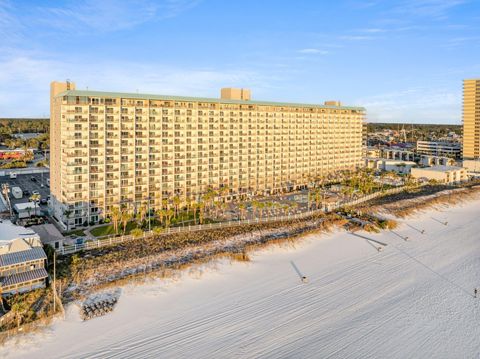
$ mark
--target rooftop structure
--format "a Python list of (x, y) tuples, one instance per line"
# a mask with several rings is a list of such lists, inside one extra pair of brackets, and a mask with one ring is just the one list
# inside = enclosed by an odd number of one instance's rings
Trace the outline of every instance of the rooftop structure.
[(24, 218), (28, 218), (35, 215), (37, 216), (41, 214), (41, 209), (39, 205), (34, 203), (35, 202), (26, 202), (22, 203), (18, 203), (13, 206), (14, 210), (17, 214), (18, 218), (22, 219)]

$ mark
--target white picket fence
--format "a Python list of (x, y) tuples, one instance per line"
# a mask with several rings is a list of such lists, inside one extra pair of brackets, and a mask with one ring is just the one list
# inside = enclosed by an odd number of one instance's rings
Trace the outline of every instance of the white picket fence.
[(111, 236), (100, 238), (96, 240), (86, 242), (82, 244), (66, 245), (56, 250), (61, 254), (70, 254), (84, 250), (97, 249), (106, 246), (117, 244), (136, 239), (148, 238), (153, 236), (158, 237), (164, 235), (179, 233), (192, 232), (210, 229), (218, 229), (251, 224), (266, 223), (271, 223), (281, 221), (306, 218), (312, 215), (326, 212), (330, 212), (342, 207), (356, 205), (361, 203), (382, 196), (400, 193), (407, 188), (402, 186), (383, 191), (377, 192), (349, 201), (342, 201), (329, 205), (324, 209), (319, 209), (307, 211), (301, 213), (279, 216), (275, 216), (262, 218), (241, 220), (229, 221), (199, 225), (191, 225), (179, 227), (173, 227), (167, 228), (159, 234), (151, 232), (144, 232), (142, 236), (136, 237), (131, 235)]

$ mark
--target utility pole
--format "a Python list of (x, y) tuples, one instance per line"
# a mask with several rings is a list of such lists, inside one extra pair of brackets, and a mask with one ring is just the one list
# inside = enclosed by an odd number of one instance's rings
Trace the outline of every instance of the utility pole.
[(56, 270), (56, 252), (54, 249), (53, 262), (53, 309), (55, 315), (56, 309)]
[(11, 204), (9, 195), (10, 191), (9, 185), (7, 183), (3, 183), (5, 184), (2, 184), (2, 191), (7, 202), (9, 209), (11, 218), (13, 219), (13, 211), (12, 206)]
[(151, 197), (149, 196), (147, 200), (148, 206), (148, 229), (150, 234), (151, 230), (151, 220), (150, 216), (151, 218), (150, 207), (150, 203)]

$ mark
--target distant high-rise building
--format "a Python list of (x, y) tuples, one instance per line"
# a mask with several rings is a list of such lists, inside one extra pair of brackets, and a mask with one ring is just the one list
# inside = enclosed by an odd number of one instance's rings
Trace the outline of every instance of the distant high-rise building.
[(245, 89), (222, 89), (220, 99), (88, 91), (76, 90), (74, 84), (53, 82), (51, 86), (51, 201), (56, 218), (72, 227), (107, 217), (114, 207), (148, 204), (152, 208), (160, 208), (163, 200), (177, 196), (184, 200), (196, 201), (211, 188), (216, 189), (225, 188), (225, 199), (230, 200), (242, 195), (276, 193), (303, 187), (312, 180), (340, 170), (353, 169), (363, 165), (362, 157), (364, 108), (343, 106), (338, 102), (328, 102), (323, 105), (254, 101), (250, 100), (250, 91)]
[(470, 159), (480, 159), (480, 79), (468, 79), (463, 81), (463, 158), (467, 160)]

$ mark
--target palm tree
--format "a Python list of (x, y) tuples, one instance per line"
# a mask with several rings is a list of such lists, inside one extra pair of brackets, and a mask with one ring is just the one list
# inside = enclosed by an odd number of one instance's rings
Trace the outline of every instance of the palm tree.
[(221, 206), (221, 202), (219, 201), (213, 201), (212, 205), (213, 207), (214, 213), (214, 217), (217, 218), (218, 218), (218, 213)]
[[(72, 214), (73, 214), (73, 210), (67, 209), (65, 209), (63, 213), (63, 214), (66, 219), (67, 232), (69, 229), (69, 219)], [(27, 210), (31, 208), (29, 206), (29, 208)], [(30, 213), (29, 211), (29, 215), (30, 217)]]
[(147, 209), (144, 203), (142, 203), (137, 212), (137, 218), (139, 223), (137, 224), (141, 225), (144, 221), (147, 213)]
[(160, 223), (163, 223), (164, 217), (165, 219), (165, 214), (166, 210), (164, 209), (160, 209), (156, 211), (157, 216), (158, 215)]
[(263, 202), (258, 202), (257, 205), (258, 211), (259, 209), (260, 218), (264, 217), (263, 216), (263, 212), (265, 208), (265, 203)]
[(169, 209), (165, 212), (166, 215), (166, 219), (165, 226), (167, 229), (170, 225), (171, 221), (172, 218), (175, 214), (174, 210), (170, 209)]
[(133, 218), (132, 214), (128, 210), (124, 210), (121, 212), (120, 219), (122, 223), (123, 228), (123, 232), (125, 235), (127, 225), (129, 221)]
[(209, 188), (204, 196), (205, 205), (206, 209), (211, 209), (213, 206), (213, 202), (215, 198), (218, 194), (213, 188)]
[(203, 224), (203, 222), (205, 214), (205, 203), (202, 201), (198, 204), (199, 208), (199, 223), (202, 224)]
[(118, 208), (119, 207), (113, 207), (111, 211), (110, 215), (115, 233), (118, 234), (118, 227), (120, 219), (120, 212)]
[(178, 217), (179, 207), (181, 203), (181, 198), (177, 195), (176, 194), (173, 198), (173, 203), (175, 211), (175, 217)]
[(187, 214), (190, 210), (191, 212), (192, 200), (190, 197), (186, 197), (185, 201), (187, 212)]
[(194, 224), (196, 224), (197, 211), (199, 208), (199, 204), (196, 202), (192, 202), (190, 205), (190, 207), (193, 213)]
[(254, 199), (251, 203), (253, 213), (254, 217), (256, 217), (258, 209), (259, 209), (259, 202), (255, 200)]
[(169, 205), (169, 201), (167, 199), (163, 199), (162, 202), (162, 208), (167, 209), (168, 209)]
[(226, 201), (226, 197), (228, 194), (230, 189), (228, 185), (223, 185), (225, 186), (220, 187), (218, 191), (218, 195), (224, 200), (222, 201)]
[(311, 208), (311, 202), (314, 195), (313, 194), (311, 190), (309, 189), (307, 193), (307, 207), (309, 211)]
[(245, 219), (246, 205), (246, 204), (242, 202), (242, 203), (239, 204), (238, 207), (240, 214), (240, 219)]
[[(318, 209), (318, 207), (320, 199), (320, 189), (315, 189), (312, 194), (312, 201), (313, 201), (315, 205), (315, 209)], [(311, 209), (310, 207), (309, 209)], [(313, 203), (312, 204), (313, 206)]]

